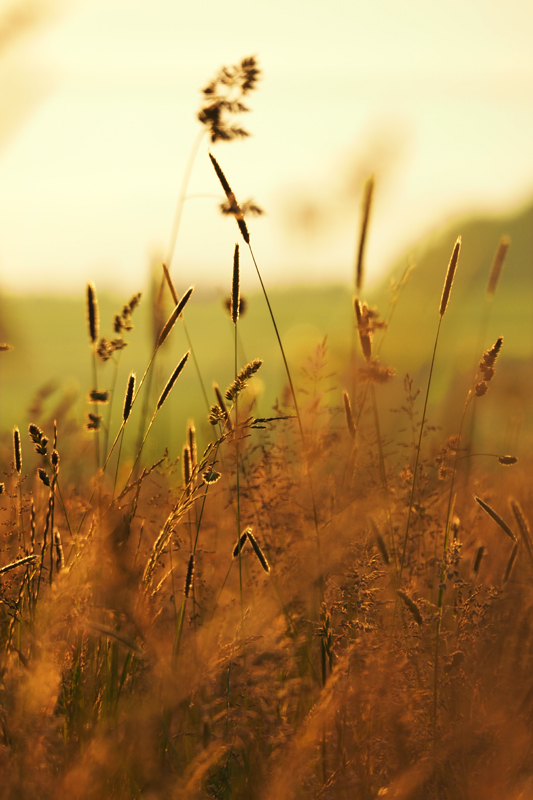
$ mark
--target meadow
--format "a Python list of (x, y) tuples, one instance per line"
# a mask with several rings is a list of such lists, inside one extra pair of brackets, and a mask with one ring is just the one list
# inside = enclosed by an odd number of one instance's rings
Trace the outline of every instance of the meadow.
[[(120, 300), (99, 295), (92, 283), (78, 301), (3, 297), (1, 432), (0, 757), (2, 798), (358, 798), (527, 798), (533, 795), (533, 649), (530, 638), (533, 562), (531, 473), (531, 255), (528, 207), (508, 219), (464, 220), (412, 251), (415, 268), (404, 258), (387, 280), (367, 294), (364, 278), (364, 241), (371, 233), (371, 180), (364, 193), (354, 286), (271, 291), (263, 283), (249, 216), (233, 194), (218, 148), (212, 175), (239, 243), (227, 257), (227, 296), (199, 298), (159, 264), (153, 291)], [(202, 120), (212, 143), (230, 134), (222, 115), (239, 110), (234, 96), (228, 109), (216, 79), (210, 86)], [(237, 69), (220, 72), (232, 90), (252, 91), (255, 60), (246, 58)], [(240, 269), (245, 257), (257, 270), (259, 292), (240, 298)]]

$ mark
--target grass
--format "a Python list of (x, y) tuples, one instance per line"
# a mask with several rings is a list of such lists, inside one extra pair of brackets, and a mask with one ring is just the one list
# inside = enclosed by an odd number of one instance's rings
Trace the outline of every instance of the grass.
[[(0, 722), (1, 798), (146, 798), (432, 798), (527, 797), (532, 789), (533, 649), (531, 644), (532, 566), (531, 425), (515, 421), (517, 408), (526, 422), (531, 404), (506, 345), (488, 340), (477, 353), (469, 332), (479, 333), (482, 316), (469, 303), (466, 330), (453, 321), (469, 266), (465, 231), (453, 290), (438, 304), (451, 248), (438, 266), (438, 283), (422, 292), (431, 327), (429, 336), (420, 317), (403, 327), (404, 303), (421, 291), (415, 271), (401, 296), (382, 296), (378, 312), (365, 302), (361, 254), (356, 321), (349, 291), (282, 293), (252, 295), (240, 315), (239, 250), (226, 254), (228, 311), (219, 300), (202, 304), (195, 294), (176, 311), (155, 299), (123, 307), (99, 298), (100, 339), (81, 301), (69, 329), (69, 348), (62, 351), (62, 333), (36, 353), (28, 324), (12, 352), (0, 351), (1, 369), (20, 378), (0, 443), (3, 472), (0, 499)], [(27, 421), (20, 407), (29, 357), (35, 359), (35, 387), (69, 350), (86, 367), (78, 372), (83, 398), (42, 395), (33, 400)], [(466, 441), (473, 391), (476, 395), (476, 445)], [(206, 407), (187, 343), (192, 344), (211, 407)], [(243, 230), (243, 212), (232, 194), (229, 211)], [(402, 367), (412, 359), (411, 375), (394, 375), (396, 351)], [(80, 420), (79, 402), (91, 416), (91, 431)], [(417, 349), (409, 347), (411, 326), (417, 326)], [(500, 287), (493, 298), (492, 320), (497, 319)], [(130, 345), (108, 344), (113, 337), (125, 337)], [(226, 130), (214, 112), (217, 136)], [(66, 319), (75, 306), (63, 301)], [(301, 336), (290, 329), (306, 323)]]

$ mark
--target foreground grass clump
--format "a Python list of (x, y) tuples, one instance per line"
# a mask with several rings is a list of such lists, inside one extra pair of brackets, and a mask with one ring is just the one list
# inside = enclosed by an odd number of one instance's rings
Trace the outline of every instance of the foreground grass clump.
[[(0, 798), (361, 798), (485, 798), (529, 796), (533, 782), (533, 648), (531, 644), (532, 568), (530, 460), (482, 446), (506, 348), (503, 337), (480, 345), (464, 396), (448, 395), (441, 417), (445, 430), (432, 422), (431, 387), (439, 366), (438, 343), (460, 262), (460, 239), (453, 248), (441, 296), (426, 298), (434, 307), (433, 344), (428, 340), (429, 374), (420, 387), (406, 374), (400, 406), (394, 367), (381, 356), (402, 285), (398, 286), (383, 320), (363, 298), (363, 260), (374, 182), (366, 183), (354, 282), (353, 329), (346, 330), (345, 368), (332, 374), (326, 340), (300, 364), (290, 364), (250, 240), (245, 216), (216, 158), (210, 159), (226, 196), (225, 213), (235, 217), (246, 248), (235, 247), (228, 272), (228, 325), (232, 327), (233, 347), (219, 356), (232, 364), (230, 385), (209, 389), (185, 322), (195, 298), (191, 287), (179, 299), (167, 265), (161, 271), (161, 290), (154, 300), (153, 346), (142, 371), (130, 368), (124, 387), (117, 380), (119, 359), (128, 362), (127, 340), (141, 295), (135, 295), (114, 318), (114, 339), (102, 338), (96, 288), (90, 283), (86, 297), (88, 344), (92, 373), (85, 426), (78, 425), (66, 407), (50, 418), (34, 405), (27, 436), (21, 423), (2, 452), (0, 580)], [(260, 341), (241, 341), (240, 269), (245, 255), (256, 270), (279, 348), (279, 365), (286, 377), (286, 388), (273, 408), (259, 413), (254, 385), (263, 367)], [(180, 396), (182, 376), (195, 370), (207, 402), (183, 430), (179, 459), (168, 454), (164, 431), (146, 454), (158, 415)], [(211, 141), (243, 135), (223, 122), (221, 88), (236, 82), (245, 94), (258, 78), (254, 59), (245, 59), (239, 67), (223, 72), (203, 92), (213, 99), (200, 121), (209, 127)], [(168, 372), (160, 370), (162, 349), (182, 325), (189, 345)], [(169, 315), (162, 314), (165, 286), (173, 301)], [(179, 206), (168, 260), (170, 264), (181, 211)], [(135, 446), (122, 446), (133, 423)], [(491, 300), (497, 289), (494, 268), (489, 280)], [(209, 436), (198, 436), (208, 419)], [(486, 425), (478, 425), (482, 403)]]
[[(406, 378), (403, 411), (408, 427), (395, 441), (382, 438), (379, 425), (394, 370), (379, 363), (373, 349), (379, 319), (358, 301), (360, 352), (355, 395), (341, 388), (351, 377), (329, 375), (327, 345), (320, 346), (298, 373), (300, 426), (290, 392), (269, 418), (257, 418), (247, 384), (261, 368), (260, 359), (236, 368), (235, 382), (214, 394), (209, 414), (214, 436), (204, 453), (198, 450), (194, 423), (189, 425), (179, 466), (163, 454), (155, 464), (143, 463), (142, 450), (118, 463), (118, 446), (143, 382), (132, 374), (117, 405), (114, 445), (101, 426), (103, 414), (90, 412), (86, 431), (59, 418), (49, 431), (32, 422), (28, 437), (16, 428), (2, 495), (2, 678), (0, 701), (4, 797), (146, 797), (377, 797), (473, 797), (520, 792), (530, 777), (533, 654), (529, 639), (533, 550), (528, 520), (532, 510), (525, 469), (513, 456), (476, 457), (458, 437), (422, 436), (422, 410), (411, 380)], [(491, 402), (488, 388), (504, 352), (501, 339), (484, 353), (465, 402)], [(161, 389), (145, 421), (146, 431), (188, 365), (184, 357)], [(162, 328), (149, 363), (153, 360), (192, 295), (188, 291)], [(98, 348), (96, 291), (91, 287), (88, 302), (90, 348)], [(238, 295), (236, 254), (230, 313), (238, 336)], [(108, 448), (85, 449), (90, 436)], [(90, 452), (81, 472), (75, 453)], [(62, 448), (63, 425), (69, 428), (67, 448)]]

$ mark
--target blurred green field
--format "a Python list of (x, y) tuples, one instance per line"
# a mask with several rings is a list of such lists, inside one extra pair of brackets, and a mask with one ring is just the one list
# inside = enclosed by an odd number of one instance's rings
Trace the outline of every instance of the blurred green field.
[[(54, 389), (45, 402), (45, 411), (51, 416), (55, 406), (68, 396), (72, 403), (71, 415), (81, 421), (89, 408), (85, 398), (92, 387), (92, 358), (87, 328), (85, 298), (17, 297), (2, 297), (2, 318), (4, 322), (4, 339), (14, 346), (14, 350), (3, 355), (1, 368), (0, 424), (3, 432), (10, 432), (13, 425), (25, 426), (33, 416), (29, 411), (39, 390), (47, 386)], [(326, 335), (331, 336), (333, 357), (340, 363), (342, 345), (351, 325), (350, 291), (344, 287), (328, 287), (321, 290), (302, 288), (273, 292), (272, 301), (282, 336), (292, 364), (299, 364)], [(209, 402), (214, 403), (213, 380), (223, 389), (233, 380), (233, 326), (224, 305), (224, 298), (215, 298), (195, 293), (187, 307), (186, 322)], [(264, 366), (255, 382), (257, 397), (257, 415), (268, 415), (283, 388), (284, 371), (263, 296), (254, 294), (246, 298), (248, 306), (240, 325), (240, 367), (255, 357), (263, 359)], [(208, 437), (207, 407), (194, 364), (191, 359), (159, 416), (146, 451), (147, 456), (158, 448), (157, 439), (163, 440), (173, 456), (182, 443), (187, 419), (194, 417), (201, 442)], [(117, 394), (114, 410), (115, 430), (120, 418), (125, 387), (130, 370), (135, 370), (139, 379), (148, 361), (153, 344), (151, 303), (144, 297), (133, 318), (135, 329), (125, 337), (131, 342), (119, 355)], [(156, 362), (150, 406), (152, 410), (167, 379), (188, 346), (183, 327), (177, 324)], [(129, 298), (99, 295), (101, 336), (113, 338), (112, 320)], [(110, 389), (115, 365), (110, 361), (99, 365), (99, 389)], [(131, 436), (137, 426), (132, 415)]]
[[(381, 352), (381, 360), (398, 371), (390, 397), (401, 401), (403, 377), (408, 372), (419, 386), (426, 380), (444, 274), (456, 235), (462, 233), (463, 245), (452, 297), (441, 336), (431, 398), (435, 405), (469, 385), (475, 365), (482, 352), (501, 334), (505, 337), (498, 381), (490, 393), (506, 402), (492, 402), (492, 411), (499, 406), (503, 416), (490, 426), (500, 433), (499, 448), (515, 446), (531, 420), (526, 401), (532, 389), (533, 317), (533, 205), (529, 205), (505, 217), (459, 219), (417, 245), (408, 256), (401, 257), (386, 278), (362, 296), (385, 317), (390, 313), (391, 279), (398, 281), (410, 261), (417, 265), (396, 304)], [(44, 402), (44, 410), (52, 419), (59, 404), (71, 405), (70, 416), (80, 422), (89, 408), (85, 398), (92, 387), (91, 362), (84, 297), (2, 296), (0, 300), (1, 338), (15, 348), (0, 357), (0, 430), (8, 440), (13, 425), (25, 427), (35, 413), (35, 395), (44, 387), (55, 388)], [(329, 403), (340, 404), (340, 393), (348, 378), (353, 327), (352, 288), (326, 285), (270, 289), (270, 299), (297, 387), (306, 388), (301, 368), (326, 336), (328, 347), (328, 371), (335, 374)], [(186, 321), (209, 402), (213, 402), (212, 381), (224, 389), (233, 379), (233, 328), (222, 297), (197, 289), (187, 307)], [(269, 415), (276, 400), (282, 397), (285, 373), (263, 295), (258, 292), (246, 296), (248, 307), (239, 324), (241, 365), (258, 357), (265, 362), (255, 381), (256, 415)], [(192, 359), (158, 418), (144, 455), (154, 459), (166, 445), (173, 459), (179, 454), (187, 420), (194, 417), (201, 445), (208, 440), (207, 406)], [(152, 304), (146, 294), (134, 315), (135, 330), (125, 336), (131, 344), (120, 354), (112, 432), (118, 425), (128, 373), (134, 369), (140, 378), (153, 344)], [(151, 410), (170, 373), (188, 347), (182, 325), (177, 325), (156, 363), (150, 406)], [(494, 252), (503, 233), (511, 236), (511, 246), (494, 301), (488, 314), (485, 291)], [(113, 338), (112, 319), (129, 297), (100, 295), (100, 335)], [(99, 364), (99, 389), (109, 389), (113, 383), (114, 363)], [(140, 410), (136, 407), (130, 430), (130, 446), (139, 425)], [(479, 336), (487, 315), (484, 335)], [(228, 293), (232, 275), (228, 269)]]

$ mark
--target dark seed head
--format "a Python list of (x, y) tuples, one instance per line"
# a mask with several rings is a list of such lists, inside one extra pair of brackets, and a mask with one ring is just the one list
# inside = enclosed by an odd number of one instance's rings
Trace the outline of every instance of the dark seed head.
[(239, 255), (239, 245), (236, 243), (234, 252), (233, 267), (232, 293), (231, 302), (231, 317), (234, 325), (236, 325), (239, 317), (240, 305), (240, 278)]
[(246, 543), (248, 536), (248, 530), (245, 530), (240, 536), (239, 540), (235, 546), (233, 550), (233, 558), (236, 559)]
[(188, 566), (185, 584), (184, 591), (185, 597), (188, 598), (193, 584), (194, 570), (195, 558), (194, 554), (191, 554), (188, 564)]
[(15, 468), (19, 475), (21, 474), (22, 466), (21, 441), (19, 428), (15, 426), (13, 433), (14, 458)]
[(91, 281), (87, 287), (87, 306), (89, 330), (90, 339), (92, 344), (95, 344), (98, 338), (99, 332), (99, 319), (98, 304), (96, 294), (96, 290), (94, 285)]
[(459, 236), (456, 241), (448, 267), (440, 303), (439, 313), (441, 318), (443, 317), (447, 307), (453, 283), (458, 261), (461, 245), (461, 236)]
[(136, 381), (136, 374), (133, 372), (131, 372), (129, 377), (126, 391), (125, 395), (123, 411), (123, 421), (126, 422), (130, 414), (132, 407)]
[(38, 475), (40, 479), (45, 486), (50, 487), (50, 480), (46, 472), (43, 468), (39, 468), (38, 471)]

